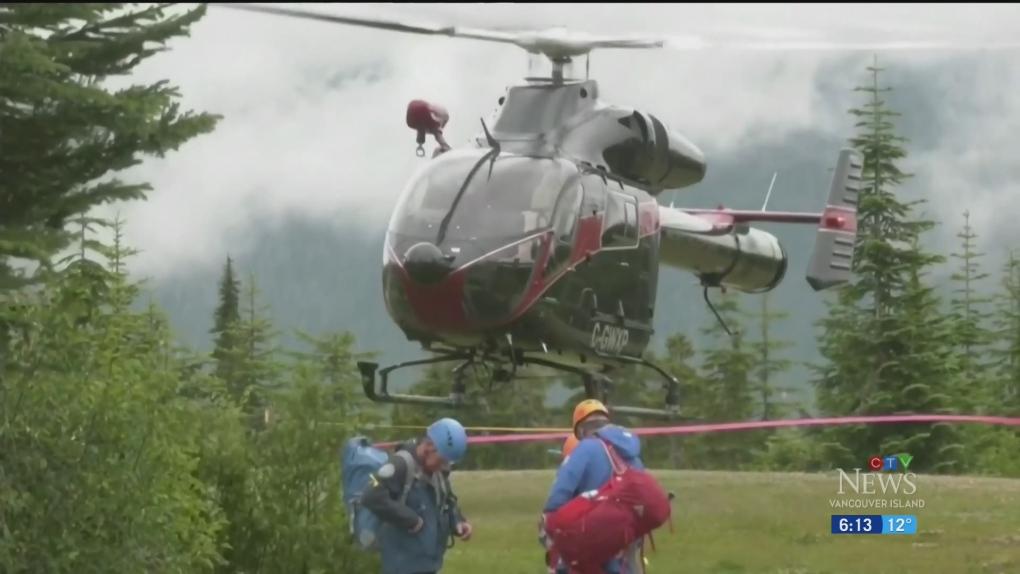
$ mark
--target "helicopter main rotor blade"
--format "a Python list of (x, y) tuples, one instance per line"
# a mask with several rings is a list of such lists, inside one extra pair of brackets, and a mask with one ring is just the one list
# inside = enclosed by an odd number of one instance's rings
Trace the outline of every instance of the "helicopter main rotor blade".
[(534, 53), (541, 53), (551, 57), (570, 57), (586, 54), (595, 48), (610, 49), (625, 49), (660, 48), (664, 46), (664, 40), (644, 37), (599, 37), (558, 28), (548, 30), (511, 32), (479, 28), (406, 22), (383, 18), (336, 15), (294, 8), (255, 4), (237, 4), (215, 3), (216, 7), (317, 21), (423, 35), (443, 36), (512, 44)]
[(809, 40), (762, 40), (749, 42), (739, 41), (728, 41), (714, 42), (693, 36), (689, 37), (668, 37), (665, 42), (665, 48), (672, 50), (687, 51), (708, 49), (719, 50), (750, 51), (926, 51), (949, 50), (955, 51), (974, 50), (1011, 50), (1020, 48), (1020, 42), (988, 43), (920, 40), (916, 41), (836, 42)]
[(507, 43), (515, 43), (519, 35), (502, 32), (441, 25), (402, 22), (383, 18), (347, 16), (328, 14), (300, 9), (256, 4), (236, 4), (216, 3), (212, 6), (243, 11), (268, 14), (330, 23), (365, 27), (383, 30), (424, 35), (434, 35), (465, 38)]
[(557, 27), (544, 30), (513, 32), (481, 28), (415, 23), (375, 17), (360, 17), (328, 14), (295, 8), (256, 4), (236, 4), (214, 3), (216, 7), (317, 21), (423, 35), (442, 36), (512, 44), (532, 53), (540, 53), (550, 58), (569, 58), (587, 54), (595, 49), (645, 49), (666, 48), (685, 51), (710, 49), (744, 51), (828, 51), (985, 50), (1010, 50), (1020, 48), (1020, 42), (996, 43), (982, 43), (946, 41), (837, 42), (813, 40), (712, 41), (698, 36), (669, 36), (662, 38), (640, 36), (620, 37), (601, 37)]
[(980, 44), (972, 44), (922, 41), (910, 42), (841, 43), (813, 42), (793, 43), (784, 41), (776, 43), (752, 43), (729, 46), (720, 46), (724, 48), (739, 49), (754, 51), (898, 51), (935, 51), (944, 50), (959, 51), (982, 50), (994, 51), (1001, 50), (1012, 50), (1020, 48), (1020, 43)]

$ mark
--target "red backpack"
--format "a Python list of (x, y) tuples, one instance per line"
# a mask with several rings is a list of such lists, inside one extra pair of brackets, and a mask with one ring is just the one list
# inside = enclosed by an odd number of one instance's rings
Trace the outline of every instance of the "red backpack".
[[(634, 543), (648, 535), (671, 520), (671, 499), (650, 474), (630, 467), (620, 459), (611, 445), (601, 440), (612, 466), (612, 475), (609, 481), (596, 491), (579, 495), (556, 511), (546, 515), (544, 525), (553, 565), (559, 558), (568, 566), (570, 574), (601, 574), (603, 564), (617, 558)], [(642, 547), (641, 565), (644, 564)]]

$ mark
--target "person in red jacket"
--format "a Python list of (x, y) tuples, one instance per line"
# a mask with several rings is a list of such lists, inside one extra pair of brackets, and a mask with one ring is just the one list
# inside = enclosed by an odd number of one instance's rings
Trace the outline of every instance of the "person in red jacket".
[[(644, 470), (644, 465), (640, 457), (641, 444), (639, 438), (624, 428), (611, 423), (609, 410), (601, 401), (590, 399), (579, 403), (573, 413), (573, 430), (578, 442), (570, 457), (565, 458), (543, 509), (543, 514), (554, 512), (581, 494), (601, 488), (612, 476), (612, 465), (606, 449), (608, 444), (625, 464), (638, 470)], [(614, 560), (602, 566), (606, 574), (637, 574), (643, 565), (639, 553), (640, 543), (635, 543), (627, 553), (627, 560)]]

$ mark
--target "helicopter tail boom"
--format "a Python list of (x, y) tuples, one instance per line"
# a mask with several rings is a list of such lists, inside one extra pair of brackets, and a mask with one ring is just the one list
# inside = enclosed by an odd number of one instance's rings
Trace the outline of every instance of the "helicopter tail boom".
[(780, 282), (786, 269), (786, 254), (775, 237), (764, 231), (747, 227), (751, 223), (764, 222), (818, 225), (814, 248), (806, 274), (807, 281), (815, 291), (819, 291), (845, 283), (851, 278), (854, 246), (857, 232), (857, 203), (860, 190), (863, 162), (858, 151), (843, 148), (840, 153), (828, 194), (824, 211), (819, 213), (729, 210), (721, 207), (715, 210), (695, 209), (677, 210), (660, 205), (660, 220), (662, 224), (662, 264), (693, 271), (708, 286), (722, 285), (748, 292), (764, 292), (772, 289)]
[(692, 272), (707, 286), (732, 288), (742, 292), (761, 293), (775, 288), (784, 278), (788, 263), (787, 254), (775, 236), (765, 231), (744, 226), (736, 227), (725, 211), (710, 211), (703, 214), (694, 214), (681, 210), (659, 206), (660, 228), (660, 264)]
[(813, 250), (806, 274), (807, 283), (817, 292), (846, 283), (852, 278), (852, 265), (857, 232), (857, 208), (863, 170), (863, 159), (858, 151), (846, 148), (841, 150), (833, 174), (824, 210), (820, 213), (749, 211), (724, 210), (714, 211), (688, 210), (709, 218), (713, 213), (716, 219), (722, 218), (731, 225), (738, 225), (759, 222), (814, 224), (818, 226)]

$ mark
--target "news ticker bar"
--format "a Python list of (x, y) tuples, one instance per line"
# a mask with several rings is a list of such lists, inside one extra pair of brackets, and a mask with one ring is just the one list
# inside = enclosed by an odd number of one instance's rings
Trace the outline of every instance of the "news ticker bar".
[(917, 517), (912, 515), (832, 515), (831, 522), (831, 534), (917, 534)]

